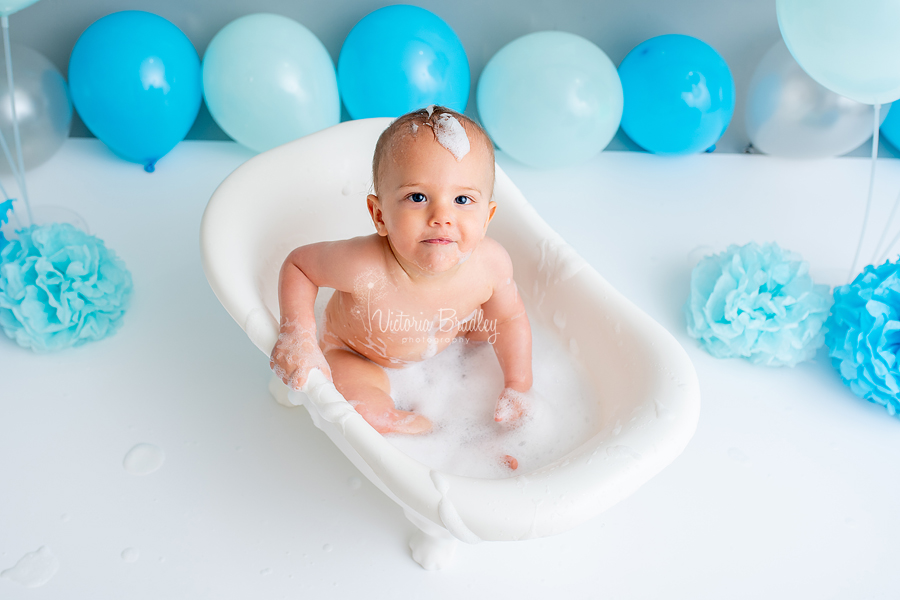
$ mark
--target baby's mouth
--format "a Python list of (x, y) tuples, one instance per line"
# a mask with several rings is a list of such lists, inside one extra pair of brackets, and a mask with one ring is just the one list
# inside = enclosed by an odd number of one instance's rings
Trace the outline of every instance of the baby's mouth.
[(423, 240), (422, 239), (423, 243), (434, 244), (450, 244), (455, 242), (449, 238), (430, 238)]

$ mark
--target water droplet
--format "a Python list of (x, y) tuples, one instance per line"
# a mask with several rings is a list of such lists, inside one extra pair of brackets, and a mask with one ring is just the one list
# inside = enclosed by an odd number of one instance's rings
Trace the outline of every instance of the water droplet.
[(0, 578), (7, 579), (29, 588), (39, 587), (47, 583), (59, 569), (59, 561), (46, 546), (42, 546), (35, 552), (25, 554), (13, 567), (0, 572)]
[(323, 547), (323, 551), (327, 553), (327, 552), (331, 552), (333, 549), (333, 548), (332, 544), (328, 543), (325, 543)]
[(273, 569), (269, 567), (267, 567), (260, 570), (260, 575), (263, 576), (267, 576), (272, 574), (273, 573)]
[(143, 443), (135, 446), (127, 453), (123, 461), (123, 465), (126, 471), (133, 475), (147, 475), (159, 469), (162, 465), (165, 459), (165, 455), (161, 448), (151, 444)]
[(552, 319), (554, 324), (561, 330), (565, 328), (566, 324), (566, 315), (560, 310), (556, 310), (553, 315)]
[(138, 549), (130, 547), (123, 550), (121, 554), (122, 559), (126, 562), (131, 563), (136, 562), (139, 558), (140, 554)]
[(63, 522), (68, 522), (71, 520), (71, 516), (67, 513), (63, 513), (61, 516), (62, 523)]
[(675, 417), (673, 413), (670, 409), (657, 399), (655, 401), (656, 411), (656, 415), (658, 419), (665, 421), (672, 421)]
[(636, 460), (641, 460), (642, 458), (641, 454), (629, 447), (622, 445), (618, 445), (607, 448), (607, 455), (612, 458), (623, 458), (627, 457)]

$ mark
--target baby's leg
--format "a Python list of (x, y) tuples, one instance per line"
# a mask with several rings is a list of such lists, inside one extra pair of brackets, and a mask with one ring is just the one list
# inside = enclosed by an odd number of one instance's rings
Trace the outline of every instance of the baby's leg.
[(337, 389), (367, 422), (380, 433), (400, 433), (413, 434), (427, 432), (431, 427), (431, 422), (426, 418), (411, 412), (398, 410), (389, 394), (390, 384), (387, 375), (382, 367), (348, 350), (331, 349), (324, 354), (331, 369), (334, 383)]

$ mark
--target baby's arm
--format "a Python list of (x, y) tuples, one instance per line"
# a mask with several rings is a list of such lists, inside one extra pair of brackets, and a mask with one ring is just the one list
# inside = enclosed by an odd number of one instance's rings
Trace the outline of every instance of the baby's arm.
[(491, 273), (494, 283), (492, 297), (482, 306), (487, 323), (496, 323), (496, 333), (491, 342), (504, 375), (504, 389), (498, 401), (495, 413), (495, 421), (514, 421), (523, 415), (526, 410), (523, 394), (532, 387), (531, 330), (522, 300), (518, 294), (513, 277), (512, 263), (507, 252), (497, 243), (489, 263)]
[(358, 239), (344, 241), (316, 243), (300, 247), (291, 252), (283, 264), (279, 278), (279, 301), (281, 316), (279, 336), (270, 358), (270, 367), (283, 382), (298, 391), (306, 383), (310, 370), (319, 368), (327, 378), (331, 380), (331, 372), (317, 341), (314, 307), (319, 287), (330, 287), (344, 291), (349, 274), (348, 266), (354, 262), (351, 257), (359, 244)]

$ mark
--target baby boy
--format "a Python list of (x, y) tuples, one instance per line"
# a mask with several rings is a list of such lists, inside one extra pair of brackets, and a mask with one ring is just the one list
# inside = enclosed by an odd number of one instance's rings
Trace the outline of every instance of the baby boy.
[[(279, 278), (281, 330), (269, 364), (284, 383), (299, 391), (312, 369), (320, 369), (369, 424), (382, 433), (423, 433), (432, 427), (427, 417), (395, 408), (385, 368), (400, 368), (435, 355), (453, 342), (486, 341), (492, 344), (506, 382), (493, 415), (498, 423), (515, 423), (526, 411), (523, 394), (532, 386), (530, 325), (515, 285), (511, 260), (501, 245), (485, 235), (497, 206), (493, 200), (494, 160), (492, 142), (477, 123), (449, 109), (434, 106), (399, 117), (380, 135), (373, 160), (374, 194), (367, 196), (367, 206), (377, 233), (347, 240), (311, 244), (295, 249), (286, 259)], [(321, 340), (317, 340), (314, 304), (320, 286), (336, 290), (327, 306)]]

